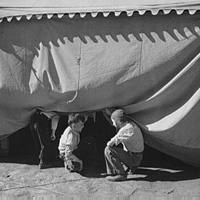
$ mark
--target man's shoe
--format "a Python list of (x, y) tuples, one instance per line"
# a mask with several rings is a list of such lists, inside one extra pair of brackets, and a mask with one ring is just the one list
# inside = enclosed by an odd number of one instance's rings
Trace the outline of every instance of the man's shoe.
[(129, 168), (126, 170), (126, 174), (129, 175), (133, 175), (135, 172), (137, 168), (138, 167), (132, 167), (134, 168)]
[(115, 182), (116, 181), (123, 181), (127, 180), (127, 175), (123, 174), (125, 175), (121, 175), (109, 176), (106, 177), (107, 180)]
[(111, 174), (104, 172), (102, 173), (100, 173), (100, 177), (115, 176), (117, 174)]

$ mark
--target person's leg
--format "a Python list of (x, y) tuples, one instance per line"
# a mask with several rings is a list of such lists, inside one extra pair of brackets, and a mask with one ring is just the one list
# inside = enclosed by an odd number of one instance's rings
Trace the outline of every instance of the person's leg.
[(107, 173), (116, 174), (114, 173), (119, 174), (113, 177), (107, 177), (108, 180), (113, 181), (118, 181), (125, 180), (126, 178), (126, 172), (124, 168), (123, 164), (129, 168), (127, 169), (134, 169), (133, 166), (136, 166), (136, 161), (138, 164), (138, 157), (134, 157), (133, 154), (130, 153), (120, 148), (113, 146), (115, 147), (106, 147), (105, 150), (105, 159), (106, 163)]
[(40, 115), (38, 119), (38, 122), (36, 122), (36, 130), (39, 140), (41, 149), (40, 152), (39, 156), (40, 164), (39, 163), (40, 168), (44, 168), (49, 167), (46, 165), (50, 165), (51, 160), (52, 161), (51, 144), (51, 140), (49, 134), (50, 130), (49, 125), (50, 122), (46, 116), (42, 115)]
[(143, 156), (143, 153), (133, 153), (126, 151), (125, 152), (122, 148), (118, 148), (114, 146), (111, 150), (112, 150), (112, 153), (116, 156), (117, 156), (121, 163), (122, 163), (131, 170), (133, 169), (133, 170), (137, 168), (140, 164), (142, 160)]
[(40, 148), (41, 150), (40, 143), (36, 129), (36, 125), (34, 121), (31, 121), (29, 126), (30, 128), (30, 132), (32, 136), (33, 140), (34, 147), (33, 152), (33, 157), (34, 161), (38, 162), (38, 156), (40, 153)]
[(138, 168), (142, 161), (143, 157), (143, 153), (142, 152), (140, 153), (130, 153), (132, 157), (132, 161), (131, 165), (127, 165), (128, 168), (127, 171), (129, 174), (134, 174), (137, 168)]
[(141, 163), (143, 158), (143, 153), (142, 152), (140, 153), (132, 153), (133, 165), (134, 167), (138, 167)]
[(123, 149), (116, 147), (108, 147), (108, 145), (105, 149), (106, 166), (107, 170), (108, 173), (125, 174), (125, 170), (123, 166), (123, 160), (130, 160), (130, 156), (126, 154), (126, 153)]
[(127, 176), (124, 168), (119, 158), (118, 153), (117, 155), (117, 150), (121, 148), (115, 147), (115, 149), (116, 151), (112, 151), (114, 150), (113, 147), (109, 147), (107, 146), (104, 153), (105, 155), (106, 166), (108, 175), (111, 173), (112, 174), (111, 176), (107, 176), (106, 179), (110, 181), (122, 181), (127, 179)]
[(107, 174), (112, 174), (113, 175), (117, 174), (116, 169), (115, 171), (115, 167), (112, 161), (112, 158), (110, 157), (112, 157), (110, 148), (106, 146), (105, 150), (104, 151), (106, 167)]

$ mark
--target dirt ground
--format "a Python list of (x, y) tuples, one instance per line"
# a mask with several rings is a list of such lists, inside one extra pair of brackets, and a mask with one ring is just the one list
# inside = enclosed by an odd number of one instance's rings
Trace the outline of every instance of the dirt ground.
[(31, 157), (1, 158), (0, 165), (0, 200), (62, 200), (66, 199), (83, 200), (100, 200), (104, 199), (113, 200), (123, 199), (127, 200), (131, 199), (142, 200), (200, 200), (200, 168), (195, 168), (187, 165), (177, 160), (163, 154), (154, 151), (152, 152), (146, 152), (141, 167), (137, 169), (136, 174), (128, 176), (128, 180), (123, 182), (109, 182), (99, 173), (105, 171), (104, 166), (90, 166), (83, 176), (76, 173), (67, 174), (62, 166), (40, 170), (37, 165), (37, 163), (32, 162)]

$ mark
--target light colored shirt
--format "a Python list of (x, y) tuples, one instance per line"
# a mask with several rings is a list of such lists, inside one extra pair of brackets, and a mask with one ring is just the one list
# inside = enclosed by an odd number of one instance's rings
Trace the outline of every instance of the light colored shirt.
[(76, 149), (77, 149), (78, 145), (80, 141), (80, 137), (79, 133), (76, 133), (76, 132), (72, 130), (70, 126), (68, 126), (65, 130), (63, 134), (62, 134), (60, 139), (58, 148), (60, 153), (65, 153), (65, 156), (66, 160), (72, 160), (76, 159), (74, 154), (73, 156), (72, 152)]
[(144, 141), (142, 133), (139, 127), (137, 126), (133, 123), (127, 123), (126, 125), (121, 128), (118, 132), (111, 140), (113, 142), (117, 145), (120, 143), (124, 144), (123, 145), (123, 149), (126, 151), (128, 151), (136, 153), (143, 152), (144, 148)]

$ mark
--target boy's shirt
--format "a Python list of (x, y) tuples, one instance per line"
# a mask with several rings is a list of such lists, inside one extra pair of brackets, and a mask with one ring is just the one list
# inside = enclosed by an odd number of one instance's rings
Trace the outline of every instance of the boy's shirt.
[(75, 157), (72, 153), (76, 148), (77, 150), (78, 145), (80, 141), (80, 137), (79, 133), (77, 133), (71, 129), (70, 125), (69, 127), (66, 128), (60, 139), (59, 145), (58, 147), (60, 154), (65, 153), (65, 159), (68, 160), (73, 159), (71, 160), (75, 159)]
[(117, 145), (120, 143), (124, 144), (123, 145), (124, 150), (136, 153), (143, 152), (144, 148), (144, 141), (142, 133), (139, 127), (138, 127), (133, 123), (128, 123), (118, 131), (118, 133), (110, 140)]

